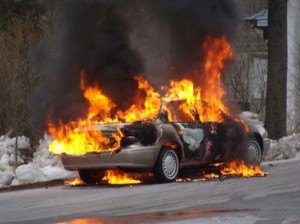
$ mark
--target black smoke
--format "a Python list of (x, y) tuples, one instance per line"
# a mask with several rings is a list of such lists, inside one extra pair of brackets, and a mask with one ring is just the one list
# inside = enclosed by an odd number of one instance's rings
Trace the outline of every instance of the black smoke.
[(240, 18), (236, 4), (234, 0), (153, 0), (148, 3), (160, 20), (169, 24), (169, 26), (171, 49), (170, 55), (171, 59), (171, 66), (173, 67), (172, 78), (179, 78), (186, 77), (201, 65), (203, 57), (203, 53), (201, 50), (204, 38), (208, 35), (219, 37), (223, 35), (230, 39), (234, 37)]
[(126, 108), (130, 103), (138, 86), (132, 77), (143, 72), (143, 64), (137, 52), (130, 49), (129, 42), (129, 28), (123, 18), (119, 11), (119, 1), (83, 0), (65, 0), (62, 5), (59, 18), (57, 19), (58, 33), (55, 37), (33, 51), (32, 55), (34, 64), (37, 65), (43, 75), (42, 79), (43, 83), (33, 95), (30, 101), (33, 106), (33, 114), (32, 119), (33, 125), (40, 127), (45, 125), (49, 117), (55, 124), (60, 120), (66, 122), (72, 119), (84, 116), (87, 108), (87, 102), (83, 97), (79, 87), (81, 70), (86, 74), (86, 81), (88, 85), (92, 85), (96, 83), (103, 89), (104, 93), (110, 96), (120, 109)]
[[(55, 35), (32, 51), (31, 56), (33, 63), (42, 74), (42, 82), (30, 99), (32, 111), (32, 124), (37, 127), (44, 127), (49, 117), (55, 124), (60, 120), (64, 122), (84, 116), (87, 108), (87, 103), (82, 94), (79, 86), (81, 70), (85, 72), (88, 85), (98, 84), (109, 97), (118, 105), (118, 109), (126, 109), (131, 103), (138, 85), (133, 79), (134, 75), (142, 74), (144, 69), (140, 54), (131, 49), (129, 37), (131, 29), (124, 13), (134, 8), (144, 7), (146, 11), (152, 13), (157, 23), (168, 23), (169, 30), (171, 65), (174, 69), (171, 77), (167, 75), (165, 80), (178, 78), (190, 72), (201, 63), (201, 47), (204, 37), (208, 34), (216, 36), (225, 35), (230, 37), (237, 26), (238, 14), (233, 0), (63, 0), (55, 26)], [(138, 28), (147, 30), (147, 23)], [(131, 19), (140, 20), (132, 14)], [(150, 79), (155, 81), (155, 73)], [(138, 12), (136, 16), (143, 16)]]

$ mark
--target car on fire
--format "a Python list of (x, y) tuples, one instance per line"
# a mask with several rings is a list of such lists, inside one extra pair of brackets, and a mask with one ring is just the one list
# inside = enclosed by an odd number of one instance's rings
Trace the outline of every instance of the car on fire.
[(150, 122), (122, 123), (116, 124), (98, 124), (95, 128), (99, 130), (106, 136), (111, 136), (118, 129), (122, 131), (123, 136), (120, 142), (120, 147), (112, 153), (111, 152), (89, 153), (82, 155), (72, 155), (62, 154), (62, 161), (65, 168), (69, 170), (77, 170), (82, 180), (87, 184), (95, 184), (101, 180), (104, 175), (106, 170), (117, 169), (127, 172), (152, 172), (157, 182), (164, 183), (176, 180), (180, 169), (200, 166), (206, 164), (218, 162), (223, 162), (235, 160), (242, 160), (251, 165), (256, 165), (260, 164), (264, 153), (268, 146), (268, 142), (263, 138), (255, 128), (250, 126), (248, 131), (245, 132), (243, 125), (235, 120), (228, 118), (223, 122), (202, 122), (198, 121), (180, 122), (169, 122), (167, 112), (163, 111), (158, 116), (157, 120)]

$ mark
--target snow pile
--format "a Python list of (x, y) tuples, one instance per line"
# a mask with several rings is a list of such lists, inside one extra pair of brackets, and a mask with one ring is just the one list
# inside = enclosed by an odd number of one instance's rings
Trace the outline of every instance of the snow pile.
[[(15, 176), (15, 174), (14, 176), (16, 164), (15, 151), (16, 138), (10, 138), (6, 136), (1, 136), (0, 139), (0, 187), (7, 185), (10, 185), (13, 180)], [(18, 138), (18, 148), (23, 149), (30, 148), (29, 139), (23, 136), (19, 137)], [(19, 156), (18, 155), (17, 160), (19, 163), (23, 163), (25, 161)]]
[[(64, 169), (61, 160), (59, 156), (51, 154), (48, 150), (48, 146), (52, 139), (47, 134), (40, 141), (32, 160), (26, 164), (24, 164), (24, 160), (18, 155), (18, 162), (19, 166), (16, 167), (15, 158), (15, 150), (16, 138), (9, 138), (4, 136), (0, 137), (0, 187), (11, 185), (15, 185), (38, 182), (41, 181), (47, 181), (57, 179), (66, 179), (73, 178), (77, 176), (77, 172), (71, 172)], [(30, 150), (29, 139), (23, 136), (18, 138), (18, 149), (25, 149)]]
[(268, 161), (286, 159), (294, 158), (296, 156), (297, 152), (300, 152), (300, 134), (293, 134), (293, 135), (281, 138), (282, 139), (276, 140), (271, 140), (271, 144), (269, 149), (265, 157), (265, 160)]
[[(271, 140), (270, 148), (269, 149), (268, 148), (264, 157), (264, 160), (267, 161), (277, 160), (294, 158), (296, 156), (297, 152), (300, 152), (300, 134), (295, 134), (290, 136), (284, 137), (278, 140)], [(256, 130), (263, 138), (267, 138), (267, 132), (262, 121), (260, 121), (257, 114), (247, 111), (240, 113), (240, 117), (246, 121), (248, 123), (252, 130)]]

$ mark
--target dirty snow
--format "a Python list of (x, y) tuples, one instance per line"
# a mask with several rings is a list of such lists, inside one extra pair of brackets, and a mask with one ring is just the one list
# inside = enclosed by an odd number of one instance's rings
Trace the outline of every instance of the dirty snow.
[(280, 160), (293, 158), (297, 156), (299, 156), (300, 148), (300, 134), (292, 134), (294, 135), (287, 136), (282, 138), (278, 140), (271, 140), (271, 144), (267, 154), (265, 158), (266, 161)]
[[(46, 134), (40, 141), (35, 153), (33, 155), (33, 159), (26, 164), (19, 154), (17, 158), (18, 164), (16, 167), (15, 156), (15, 150), (16, 138), (11, 138), (4, 136), (0, 136), (0, 187), (12, 185), (17, 185), (42, 181), (46, 181), (58, 179), (66, 179), (73, 178), (77, 176), (77, 172), (71, 172), (64, 169), (61, 160), (59, 156), (51, 154), (48, 150), (48, 146), (52, 139)], [(28, 137), (20, 136), (18, 139), (18, 149), (29, 150), (31, 149)]]

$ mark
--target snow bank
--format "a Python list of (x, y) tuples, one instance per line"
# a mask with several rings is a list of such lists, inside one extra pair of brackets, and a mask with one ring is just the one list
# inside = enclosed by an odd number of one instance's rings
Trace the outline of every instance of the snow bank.
[(268, 152), (265, 157), (265, 161), (279, 160), (286, 159), (294, 158), (297, 154), (297, 152), (300, 152), (300, 134), (293, 134), (293, 135), (281, 138), (282, 139), (276, 140), (271, 140), (271, 144), (269, 149)]
[[(10, 138), (6, 136), (1, 136), (0, 139), (0, 187), (7, 185), (10, 185), (13, 180), (15, 176), (16, 159), (15, 158), (15, 150), (16, 138)], [(30, 148), (29, 139), (23, 136), (19, 137), (18, 138), (18, 145), (22, 148)], [(24, 163), (23, 159), (19, 156), (18, 155), (17, 161), (21, 163)]]
[[(77, 172), (71, 172), (64, 169), (61, 160), (59, 156), (51, 154), (48, 150), (48, 145), (52, 140), (50, 136), (46, 135), (39, 141), (39, 145), (36, 150), (37, 151), (33, 154), (33, 158), (29, 163), (25, 164), (23, 159), (18, 155), (18, 166), (16, 166), (15, 157), (15, 150), (16, 138), (9, 138), (5, 136), (0, 136), (0, 187), (12, 185), (16, 185), (36, 182), (41, 181), (47, 181), (57, 179), (67, 179), (76, 177), (78, 175)], [(29, 139), (23, 136), (18, 137), (18, 149), (30, 150)]]
[[(264, 159), (265, 161), (269, 161), (287, 159), (293, 158), (296, 156), (297, 152), (300, 152), (300, 134), (296, 134), (282, 138), (278, 140), (271, 140), (271, 144), (269, 149), (267, 151)], [(252, 129), (256, 130), (265, 138), (267, 138), (267, 132), (262, 121), (260, 121), (257, 114), (247, 111), (240, 113), (240, 117), (246, 121)]]

